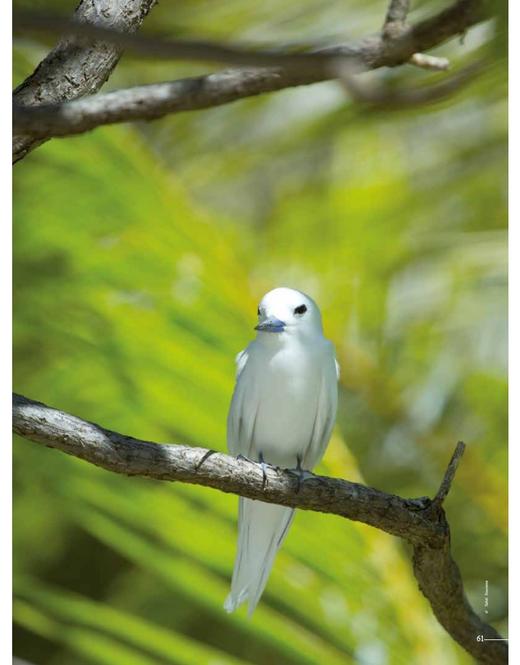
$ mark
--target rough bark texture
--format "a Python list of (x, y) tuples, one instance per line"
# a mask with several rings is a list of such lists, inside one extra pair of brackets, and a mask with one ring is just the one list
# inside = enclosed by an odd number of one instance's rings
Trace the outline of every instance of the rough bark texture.
[(391, 38), (401, 33), (404, 27), (410, 4), (410, 0), (391, 0), (387, 12), (383, 29), (383, 34), (384, 38)]
[[(343, 480), (312, 475), (301, 482), (295, 472), (268, 467), (264, 475), (259, 464), (209, 450), (181, 445), (157, 444), (123, 435), (18, 395), (13, 395), (13, 431), (23, 437), (62, 451), (108, 470), (123, 474), (197, 484), (271, 503), (334, 514), (364, 523), (400, 537), (412, 544), (414, 572), (421, 590), (429, 601), (437, 618), (452, 637), (481, 663), (491, 665), (507, 663), (507, 644), (493, 628), (481, 620), (471, 608), (465, 596), (459, 569), (451, 557), (449, 528), (442, 506), (465, 446), (459, 443), (435, 498), (406, 499), (359, 484)], [(481, 641), (483, 637), (495, 641)]]
[[(30, 106), (44, 104), (52, 104), (94, 93), (105, 83), (119, 60), (122, 50), (114, 44), (102, 42), (84, 43), (77, 39), (68, 37), (61, 40), (58, 44), (38, 66), (34, 73), (23, 82), (14, 92), (14, 102), (19, 105)], [(122, 0), (118, 3), (111, 0), (81, 0), (75, 14), (75, 20), (107, 27), (115, 30), (132, 32), (137, 30), (156, 0)], [(21, 159), (31, 150), (42, 143), (42, 136), (37, 140), (31, 135), (18, 134), (13, 137), (13, 162)]]
[[(464, 33), (467, 29), (487, 16), (482, 0), (459, 0), (449, 8), (431, 18), (406, 28), (402, 26), (391, 34), (383, 33), (368, 37), (357, 44), (329, 47), (312, 54), (255, 53), (236, 48), (205, 44), (193, 45), (186, 51), (188, 43), (160, 41), (140, 36), (126, 37), (118, 35), (113, 39), (141, 53), (149, 52), (155, 57), (200, 59), (258, 65), (264, 67), (270, 62), (274, 65), (282, 63), (283, 67), (229, 70), (205, 76), (143, 86), (64, 103), (42, 98), (31, 103), (38, 103), (40, 108), (21, 108), (28, 103), (23, 97), (15, 97), (15, 128), (37, 138), (83, 133), (101, 125), (136, 120), (152, 120), (171, 113), (204, 109), (252, 96), (340, 77), (339, 63), (349, 61), (367, 69), (401, 65), (409, 61), (416, 54), (440, 44), (453, 36)], [(17, 146), (15, 160), (21, 156)], [(397, 2), (394, 9), (401, 8), (402, 3)]]

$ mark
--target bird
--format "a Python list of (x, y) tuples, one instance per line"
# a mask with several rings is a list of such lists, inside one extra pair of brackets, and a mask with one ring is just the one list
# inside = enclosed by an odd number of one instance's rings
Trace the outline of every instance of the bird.
[[(257, 310), (256, 338), (236, 357), (236, 381), (227, 418), (227, 444), (229, 454), (260, 463), (265, 471), (266, 464), (286, 469), (297, 469), (300, 474), (310, 471), (319, 463), (328, 444), (336, 419), (339, 371), (334, 345), (324, 337), (320, 310), (312, 298), (297, 289), (278, 287), (263, 296)], [(294, 508), (239, 497), (238, 522), (238, 541), (230, 592), (224, 603), (225, 610), (231, 613), (247, 600), (249, 617), (254, 612), (266, 585), (277, 552), (286, 537), (295, 513)]]

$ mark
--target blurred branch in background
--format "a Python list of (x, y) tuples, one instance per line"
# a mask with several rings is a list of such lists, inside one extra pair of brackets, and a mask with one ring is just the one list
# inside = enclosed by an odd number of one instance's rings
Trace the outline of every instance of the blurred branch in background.
[(342, 66), (338, 67), (338, 79), (352, 99), (358, 103), (363, 104), (375, 110), (399, 110), (428, 104), (440, 101), (456, 93), (474, 80), (485, 68), (486, 63), (482, 60), (478, 60), (464, 67), (449, 77), (430, 85), (398, 89), (392, 88), (386, 88), (380, 85), (367, 84), (358, 78), (350, 68)]
[[(126, 33), (93, 24), (76, 22), (58, 15), (52, 15), (22, 12), (14, 14), (14, 32), (29, 31), (66, 34), (88, 42), (92, 41), (110, 43), (142, 57), (157, 59), (213, 62), (224, 64), (257, 67), (282, 67), (288, 70), (305, 70), (307, 74), (325, 77), (330, 74), (329, 67), (330, 63), (336, 56), (335, 51), (322, 52), (305, 47), (307, 51), (303, 52), (303, 45), (288, 49), (280, 48), (262, 51), (249, 47), (233, 44), (223, 44), (202, 40), (170, 39), (162, 34), (147, 35)], [(337, 47), (341, 58), (357, 56), (343, 53), (342, 48)]]
[[(382, 36), (384, 40), (395, 38), (403, 33), (405, 29), (406, 18), (410, 8), (410, 4), (409, 0), (391, 0), (385, 19), (382, 31)], [(414, 53), (410, 59), (409, 63), (421, 68), (430, 69), (440, 71), (446, 70), (449, 66), (449, 62), (446, 58), (442, 58), (419, 53)]]
[(254, 499), (310, 510), (335, 514), (373, 526), (408, 541), (414, 548), (413, 560), (414, 572), (421, 590), (429, 601), (435, 616), (452, 637), (482, 664), (489, 665), (507, 663), (507, 645), (494, 628), (481, 621), (466, 599), (459, 569), (450, 554), (450, 532), (442, 504), (448, 493), (459, 461), (464, 451), (464, 444), (459, 441), (435, 498), (405, 499), (355, 483), (337, 479), (313, 476), (302, 482), (295, 472), (268, 467), (266, 471), (250, 460), (234, 458), (215, 451), (179, 445), (160, 445), (119, 434), (60, 411), (18, 395), (13, 395), (13, 431), (23, 437), (59, 450), (116, 473), (202, 485)]
[(410, 6), (409, 0), (391, 0), (387, 12), (383, 29), (383, 35), (390, 35), (394, 32), (393, 27), (396, 26), (399, 32), (403, 29)]
[[(96, 49), (112, 48), (110, 65), (101, 72), (84, 72), (84, 58), (78, 58), (74, 48), (69, 56), (63, 46), (59, 46), (46, 58), (33, 75), (14, 92), (14, 126), (16, 134), (13, 147), (13, 158), (16, 162), (40, 142), (53, 136), (63, 136), (85, 132), (101, 125), (134, 120), (150, 120), (175, 112), (208, 108), (254, 95), (336, 78), (339, 67), (349, 62), (363, 70), (397, 66), (408, 62), (427, 69), (447, 69), (447, 60), (425, 55), (421, 53), (466, 30), (486, 17), (481, 0), (460, 0), (435, 16), (409, 27), (403, 26), (409, 3), (394, 1), (390, 5), (382, 34), (365, 38), (358, 43), (324, 48), (306, 53), (260, 52), (238, 47), (206, 42), (173, 41), (154, 36), (145, 37), (125, 34), (126, 25), (98, 22), (98, 15), (77, 14), (78, 21), (70, 21), (60, 18), (27, 14), (15, 15), (15, 27), (66, 32), (70, 37), (63, 44), (76, 44), (87, 38), (96, 40), (90, 48), (92, 56)], [(172, 59), (207, 60), (262, 68), (251, 70), (235, 70), (188, 79), (119, 91), (78, 101), (70, 101), (97, 90), (108, 77), (123, 47), (142, 55)], [(41, 71), (51, 67), (53, 83), (50, 87)], [(141, 13), (143, 17), (153, 3), (149, 0)], [(449, 84), (440, 92), (444, 95), (453, 88)], [(432, 94), (432, 99), (438, 99), (438, 91)]]
[[(139, 56), (148, 58), (172, 60), (192, 60), (253, 67), (280, 67), (289, 70), (304, 70), (307, 75), (326, 77), (331, 74), (329, 66), (336, 58), (362, 61), (377, 57), (376, 44), (355, 46), (345, 45), (322, 48), (313, 48), (309, 45), (302, 44), (288, 48), (283, 46), (261, 51), (257, 47), (234, 44), (223, 44), (201, 40), (171, 39), (163, 34), (145, 35), (127, 33), (94, 24), (74, 21), (59, 15), (45, 14), (30, 12), (16, 12), (13, 18), (14, 32), (29, 31), (64, 34), (88, 41), (102, 42), (115, 45)], [(448, 29), (451, 31), (457, 28), (461, 19), (468, 25), (477, 20), (477, 14), (473, 17), (460, 14), (454, 17), (450, 15), (449, 20), (456, 20), (457, 25)], [(423, 68), (422, 58), (427, 57), (418, 53), (413, 56), (413, 64)], [(390, 43), (387, 58), (401, 47)], [(431, 57), (431, 62), (440, 61), (440, 69), (444, 68), (444, 59)], [(401, 37), (405, 31), (403, 26), (398, 34), (394, 31), (393, 38)]]

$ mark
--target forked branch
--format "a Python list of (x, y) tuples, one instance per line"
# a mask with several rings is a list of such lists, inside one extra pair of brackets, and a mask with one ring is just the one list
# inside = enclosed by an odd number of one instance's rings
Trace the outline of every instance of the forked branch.
[[(14, 125), (16, 133), (13, 150), (14, 161), (22, 158), (30, 150), (48, 138), (82, 133), (107, 124), (159, 118), (169, 114), (210, 108), (248, 97), (342, 77), (342, 72), (361, 71), (410, 63), (426, 69), (444, 70), (449, 66), (447, 60), (422, 53), (457, 35), (462, 34), (475, 24), (489, 17), (484, 10), (482, 0), (459, 0), (437, 15), (412, 25), (404, 24), (409, 3), (402, 0), (392, 0), (382, 33), (369, 36), (353, 44), (344, 44), (306, 52), (302, 49), (259, 51), (241, 46), (167, 39), (163, 37), (128, 34), (133, 28), (100, 20), (85, 10), (93, 1), (83, 0), (78, 11), (80, 21), (54, 20), (28, 15), (18, 19), (18, 27), (63, 30), (69, 35), (43, 62), (33, 75), (14, 92)], [(140, 55), (174, 59), (203, 60), (237, 65), (237, 68), (196, 77), (114, 91), (103, 95), (92, 95), (108, 77), (123, 47)], [(384, 99), (386, 106), (398, 107), (435, 101), (457, 90), (468, 78), (461, 73), (452, 80), (442, 81), (435, 89), (413, 90)], [(124, 4), (142, 6), (143, 17), (155, 0), (120, 0)], [(102, 67), (91, 67), (106, 49), (110, 49), (110, 59), (101, 58)], [(382, 95), (376, 90), (376, 104)]]

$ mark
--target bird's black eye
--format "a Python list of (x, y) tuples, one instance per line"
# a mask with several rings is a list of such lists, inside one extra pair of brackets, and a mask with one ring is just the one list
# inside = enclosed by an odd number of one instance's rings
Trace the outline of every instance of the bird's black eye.
[(261, 313), (260, 311), (260, 307), (258, 307), (257, 310), (257, 314), (259, 317)]
[(294, 314), (296, 314), (303, 315), (307, 310), (307, 308), (305, 304), (302, 304), (294, 309)]

